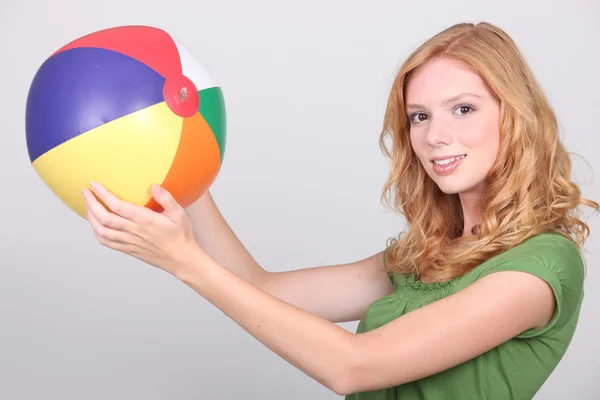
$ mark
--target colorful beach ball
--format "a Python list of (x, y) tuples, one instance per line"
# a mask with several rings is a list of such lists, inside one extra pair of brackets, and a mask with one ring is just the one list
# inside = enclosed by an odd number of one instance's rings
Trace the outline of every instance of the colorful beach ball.
[(158, 28), (143, 26), (124, 26), (106, 29), (84, 36), (62, 47), (45, 60), (33, 78), (26, 103), (26, 142), (32, 166), (47, 186), (73, 211), (85, 219), (85, 205), (80, 191), (93, 180), (102, 184), (121, 199), (159, 211), (160, 207), (151, 197), (151, 184), (162, 184), (185, 208), (196, 200), (214, 183), (222, 165), (226, 141), (226, 114), (222, 90), (199, 61), (173, 36)]

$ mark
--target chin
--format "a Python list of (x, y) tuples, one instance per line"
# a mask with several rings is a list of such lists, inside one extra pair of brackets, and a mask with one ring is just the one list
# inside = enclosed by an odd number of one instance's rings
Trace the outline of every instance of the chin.
[(454, 185), (446, 183), (447, 184), (440, 184), (439, 182), (435, 182), (440, 190), (444, 193), (449, 195), (454, 194), (458, 194), (465, 191), (466, 189), (467, 188), (458, 185)]
[(453, 179), (449, 177), (445, 177), (445, 179), (440, 179), (437, 177), (439, 179), (434, 180), (439, 189), (444, 193), (448, 195), (457, 194), (468, 194), (470, 193), (480, 195), (481, 193), (481, 182), (462, 182), (456, 179)]
[(460, 179), (460, 177), (451, 175), (442, 177), (432, 172), (433, 176), (430, 176), (441, 191), (446, 194), (458, 194), (469, 191), (473, 190), (476, 184), (472, 182), (465, 182), (464, 179)]

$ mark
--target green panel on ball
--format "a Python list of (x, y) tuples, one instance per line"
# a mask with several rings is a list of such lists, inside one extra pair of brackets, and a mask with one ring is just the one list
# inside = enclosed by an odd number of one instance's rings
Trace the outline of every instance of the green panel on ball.
[(218, 143), (221, 157), (221, 164), (222, 164), (224, 156), (226, 144), (226, 112), (224, 98), (222, 91), (220, 87), (212, 87), (199, 91), (200, 99), (200, 104), (199, 111), (206, 121), (212, 130)]

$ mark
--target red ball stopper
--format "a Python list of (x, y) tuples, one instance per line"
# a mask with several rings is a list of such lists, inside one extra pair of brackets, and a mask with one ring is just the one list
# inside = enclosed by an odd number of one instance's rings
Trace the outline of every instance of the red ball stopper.
[(199, 111), (199, 105), (200, 101), (199, 94), (196, 87), (190, 79), (182, 75), (175, 77), (170, 77), (166, 79), (163, 89), (163, 95), (168, 106), (174, 113), (182, 117), (190, 117)]

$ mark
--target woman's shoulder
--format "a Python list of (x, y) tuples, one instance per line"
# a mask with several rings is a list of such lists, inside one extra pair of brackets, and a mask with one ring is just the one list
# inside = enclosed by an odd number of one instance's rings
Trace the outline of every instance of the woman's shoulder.
[(549, 336), (563, 330), (566, 326), (576, 324), (574, 316), (578, 315), (584, 293), (585, 265), (580, 249), (570, 238), (560, 233), (551, 232), (538, 234), (527, 239), (510, 249), (498, 255), (487, 260), (465, 275), (460, 281), (460, 286), (465, 287), (488, 275), (504, 271), (518, 271), (531, 274), (545, 281), (552, 289), (556, 302), (556, 310), (550, 323), (542, 329), (532, 329), (519, 335), (519, 338), (529, 338), (544, 335)]
[(585, 274), (585, 264), (580, 250), (572, 239), (558, 232), (544, 232), (528, 238), (517, 245), (487, 260), (464, 276), (478, 279), (491, 273), (507, 270), (519, 270), (562, 281), (570, 281), (576, 284), (580, 284)]
[(532, 261), (551, 266), (558, 266), (564, 263), (583, 262), (580, 250), (572, 239), (559, 232), (544, 232), (531, 237), (525, 240), (519, 244), (499, 255), (496, 260), (490, 260), (498, 262), (520, 261)]

